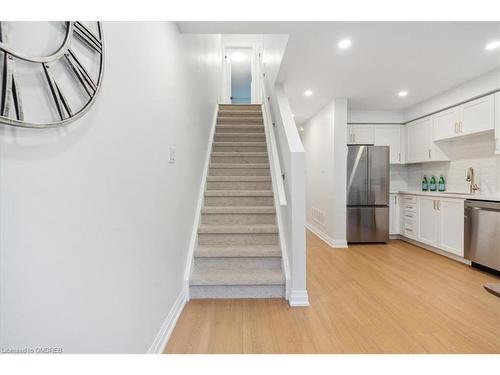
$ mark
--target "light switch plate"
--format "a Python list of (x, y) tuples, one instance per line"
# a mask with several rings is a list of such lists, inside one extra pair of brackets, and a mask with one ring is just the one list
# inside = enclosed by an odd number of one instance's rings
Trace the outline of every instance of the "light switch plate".
[(169, 163), (171, 164), (175, 164), (176, 158), (175, 148), (171, 147), (169, 149)]

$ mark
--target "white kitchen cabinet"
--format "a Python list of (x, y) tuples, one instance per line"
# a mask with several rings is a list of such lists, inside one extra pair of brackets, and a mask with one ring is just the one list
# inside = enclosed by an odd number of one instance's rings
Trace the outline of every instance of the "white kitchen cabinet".
[(455, 107), (448, 110), (438, 113), (433, 116), (433, 140), (436, 141), (448, 139), (456, 137), (459, 135), (460, 109), (459, 107)]
[(438, 229), (439, 219), (437, 209), (436, 199), (433, 197), (418, 197), (419, 221), (418, 240), (424, 243), (434, 246), (438, 245), (439, 236)]
[(439, 248), (446, 251), (462, 257), (464, 256), (464, 200), (458, 199), (446, 199), (438, 198), (437, 208), (439, 213), (439, 230), (440, 228)]
[(404, 129), (402, 125), (374, 125), (374, 144), (377, 146), (390, 146), (390, 164), (403, 164), (405, 159), (403, 154), (404, 150), (402, 146), (402, 133)]
[(461, 106), (461, 121), (459, 125), (459, 130), (461, 135), (467, 135), (479, 133), (494, 129), (494, 95), (489, 95), (466, 103)]
[(347, 138), (347, 144), (363, 144), (374, 145), (374, 125), (348, 125)]
[(429, 196), (401, 195), (401, 216), (400, 220), (403, 224), (400, 231), (402, 235), (450, 253), (463, 257), (464, 255), (464, 199), (458, 198), (444, 198), (436, 196)]
[(436, 145), (433, 139), (433, 120), (432, 116), (427, 116), (427, 117), (407, 123), (406, 134), (406, 163), (414, 163), (434, 161), (444, 161), (449, 160), (443, 153), (438, 145)]
[(500, 156), (500, 92), (495, 93), (495, 105), (494, 103), (495, 109), (495, 138), (496, 144), (495, 153)]
[(476, 134), (494, 129), (494, 122), (495, 118), (494, 111), (494, 95), (490, 95), (474, 100), (438, 113), (433, 116), (433, 137), (434, 141), (446, 140), (468, 135)]
[(398, 235), (400, 232), (400, 219), (399, 221), (400, 211), (399, 198), (398, 194), (390, 194), (389, 201), (389, 211), (390, 225), (390, 229), (389, 231), (391, 235)]

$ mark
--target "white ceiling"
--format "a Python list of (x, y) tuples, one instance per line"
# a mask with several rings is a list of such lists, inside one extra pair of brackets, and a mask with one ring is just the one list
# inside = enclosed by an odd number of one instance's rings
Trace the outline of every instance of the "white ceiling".
[[(489, 41), (500, 38), (500, 22), (178, 22), (181, 32), (200, 33), (215, 33), (290, 34), (289, 40), (277, 81), (283, 85), (299, 124), (313, 115), (334, 97), (348, 97), (350, 109), (365, 110), (402, 110), (492, 70), (500, 67), (500, 50), (486, 51), (484, 47)], [(348, 50), (340, 51), (336, 44), (343, 38), (352, 39), (352, 47)], [(410, 93), (406, 98), (398, 98), (397, 93), (404, 89)], [(308, 99), (302, 94), (308, 88), (315, 93)]]

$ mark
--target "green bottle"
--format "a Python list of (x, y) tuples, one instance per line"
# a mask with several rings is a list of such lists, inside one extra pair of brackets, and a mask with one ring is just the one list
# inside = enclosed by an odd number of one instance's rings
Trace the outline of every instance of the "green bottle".
[(431, 177), (430, 181), (429, 186), (430, 184), (429, 189), (431, 191), (436, 191), (436, 179), (434, 175), (432, 176)]
[(444, 192), (446, 190), (445, 187), (445, 180), (443, 175), (441, 175), (439, 179), (438, 185), (438, 189), (440, 192)]
[(422, 181), (422, 191), (428, 191), (428, 181), (426, 176), (424, 174)]

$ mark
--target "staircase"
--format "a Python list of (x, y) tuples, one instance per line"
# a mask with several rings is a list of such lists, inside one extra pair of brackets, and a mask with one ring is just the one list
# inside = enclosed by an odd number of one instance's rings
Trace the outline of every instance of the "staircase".
[(194, 254), (193, 269), (190, 280), (190, 298), (260, 298), (285, 297), (285, 283), (282, 265), (272, 187), (261, 105), (220, 105), (218, 115), (204, 197), (204, 204), (201, 211), (201, 222), (198, 229), (198, 244)]

